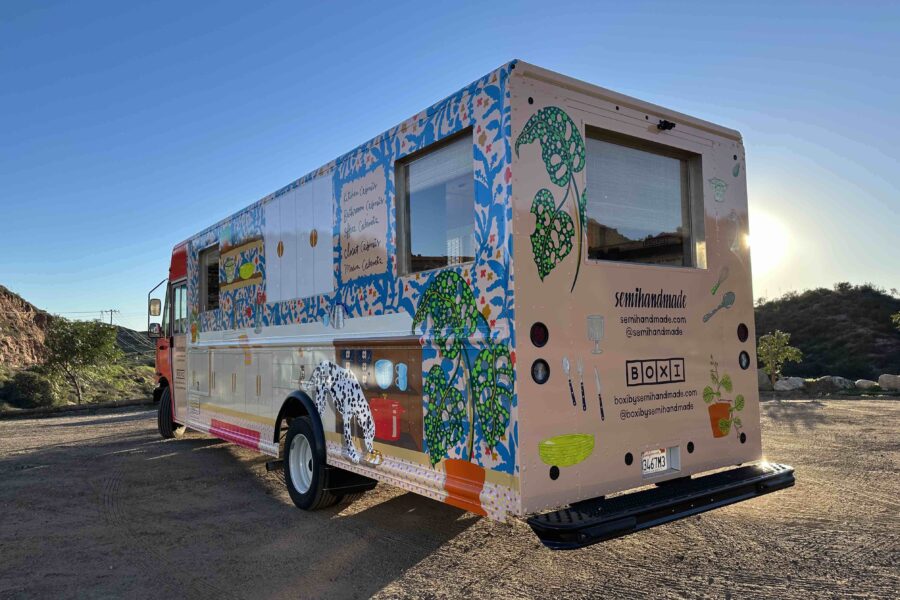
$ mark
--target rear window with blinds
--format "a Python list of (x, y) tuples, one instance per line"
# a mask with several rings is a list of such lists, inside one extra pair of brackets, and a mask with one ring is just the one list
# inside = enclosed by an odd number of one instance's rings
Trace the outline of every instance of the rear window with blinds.
[(614, 137), (605, 137), (600, 133), (592, 136), (589, 129), (586, 144), (586, 172), (587, 180), (586, 233), (589, 259), (633, 262), (680, 266), (697, 266), (694, 249), (702, 230), (702, 218), (698, 227), (692, 227), (696, 211), (692, 200), (691, 181), (697, 178), (691, 171), (699, 168), (699, 158), (676, 150), (663, 148), (643, 141)]
[(408, 274), (473, 261), (475, 249), (474, 222), (474, 168), (471, 130), (451, 141), (421, 155), (417, 155), (398, 166), (401, 185), (398, 220), (401, 224), (401, 270)]

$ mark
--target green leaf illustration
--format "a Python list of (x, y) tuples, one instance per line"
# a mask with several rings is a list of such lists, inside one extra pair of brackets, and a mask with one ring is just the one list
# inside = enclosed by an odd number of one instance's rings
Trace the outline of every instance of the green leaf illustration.
[(585, 149), (583, 140), (575, 124), (563, 110), (557, 107), (550, 106), (539, 110), (529, 119), (516, 141), (515, 149), (518, 156), (519, 146), (539, 140), (542, 151), (542, 157), (551, 180), (556, 185), (563, 187), (567, 185), (573, 173), (581, 171), (585, 164)]
[(472, 366), (472, 383), (477, 414), (485, 443), (489, 449), (493, 449), (499, 442), (501, 437), (506, 431), (509, 422), (513, 391), (514, 372), (508, 347), (500, 344), (491, 344), (479, 353)]
[(733, 387), (731, 378), (727, 373), (721, 377), (720, 383), (722, 388), (723, 388), (728, 392), (732, 392)]
[(436, 276), (424, 293), (413, 320), (413, 329), (431, 319), (431, 331), (434, 341), (443, 355), (454, 360), (478, 329), (479, 323), (487, 324), (485, 318), (479, 311), (472, 291), (463, 278), (456, 271), (443, 271)]
[(734, 409), (738, 411), (742, 411), (745, 405), (745, 400), (744, 396), (740, 394), (736, 396), (734, 404)]
[(706, 386), (703, 391), (703, 398), (705, 403), (709, 404), (715, 400), (716, 394), (714, 390), (710, 386)]
[(552, 193), (545, 188), (538, 191), (535, 197), (530, 212), (536, 216), (535, 230), (530, 237), (532, 243), (533, 255), (541, 281), (571, 252), (573, 244), (574, 226), (571, 217), (565, 212), (557, 210)]
[(424, 418), (424, 427), (430, 461), (433, 467), (447, 455), (448, 450), (460, 442), (465, 433), (463, 425), (466, 419), (465, 401), (461, 392), (447, 380), (447, 375), (439, 365), (434, 365), (429, 371), (423, 384), (423, 393), (426, 403), (426, 410)]
[(723, 418), (718, 422), (719, 429), (723, 435), (727, 435), (729, 433), (731, 426), (731, 420)]
[(740, 418), (736, 417), (733, 420), (733, 424), (737, 427), (742, 427), (742, 422)]

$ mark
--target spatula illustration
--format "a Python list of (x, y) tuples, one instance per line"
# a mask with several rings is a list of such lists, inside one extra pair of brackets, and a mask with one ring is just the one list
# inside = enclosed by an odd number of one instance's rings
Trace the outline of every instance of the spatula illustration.
[(703, 322), (707, 322), (720, 310), (724, 308), (727, 309), (733, 305), (735, 301), (735, 296), (734, 292), (730, 291), (725, 293), (719, 306), (718, 306), (708, 313), (703, 317)]

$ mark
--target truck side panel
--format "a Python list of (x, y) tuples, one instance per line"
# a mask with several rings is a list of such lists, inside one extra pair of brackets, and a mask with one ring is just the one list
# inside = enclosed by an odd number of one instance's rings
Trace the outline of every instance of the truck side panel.
[[(322, 414), (329, 463), (495, 518), (519, 512), (517, 413), (513, 365), (515, 360), (512, 299), (509, 115), (507, 83), (512, 66), (506, 65), (353, 151), (197, 235), (188, 241), (190, 391), (189, 426), (276, 456), (275, 419), (282, 402), (292, 390), (302, 389), (315, 399), (316, 383), (310, 381), (324, 360), (330, 364), (328, 376), (349, 383), (334, 392), (346, 397), (326, 396)], [(452, 138), (471, 140), (473, 221), (475, 261), (404, 275), (398, 256), (398, 162)], [(218, 307), (204, 312), (201, 279), (200, 252), (219, 250)], [(354, 423), (349, 445), (343, 433), (345, 421)], [(204, 375), (203, 364), (216, 372)], [(236, 354), (244, 360), (225, 360)]]

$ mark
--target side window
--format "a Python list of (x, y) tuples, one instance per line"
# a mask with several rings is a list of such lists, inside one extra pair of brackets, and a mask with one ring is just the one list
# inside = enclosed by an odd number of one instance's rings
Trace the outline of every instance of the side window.
[(700, 185), (700, 156), (650, 142), (589, 128), (587, 132), (586, 149), (587, 201), (586, 211), (587, 223), (586, 230), (589, 259), (705, 268), (702, 189)]
[(412, 156), (398, 164), (397, 180), (399, 184), (398, 220), (400, 231), (398, 252), (401, 273), (408, 274), (473, 261), (475, 252), (474, 217), (475, 203), (473, 146), (469, 129), (451, 141)]
[(181, 283), (172, 289), (171, 295), (172, 317), (172, 334), (175, 335), (187, 333), (187, 304), (186, 283)]
[(219, 306), (219, 251), (218, 246), (213, 246), (200, 252), (199, 260), (200, 266), (200, 311), (203, 312), (217, 309)]

